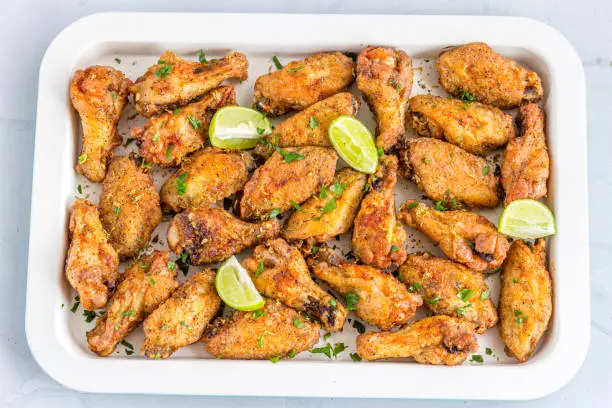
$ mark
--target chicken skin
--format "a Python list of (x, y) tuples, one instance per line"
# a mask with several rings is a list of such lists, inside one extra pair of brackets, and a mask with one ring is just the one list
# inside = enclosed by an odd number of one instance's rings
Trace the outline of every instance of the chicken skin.
[(345, 297), (347, 307), (355, 311), (356, 315), (368, 323), (378, 326), (381, 330), (386, 331), (406, 323), (414, 314), (417, 308), (422, 305), (422, 298), (417, 294), (410, 293), (405, 286), (392, 275), (375, 268), (365, 265), (359, 265), (345, 261), (336, 254), (331, 248), (323, 247), (316, 254), (308, 258), (307, 262), (315, 277), (329, 284), (331, 288)]
[(255, 168), (255, 163), (252, 157), (248, 152), (236, 151), (224, 151), (214, 148), (205, 148), (191, 155), (188, 160), (184, 162), (179, 170), (166, 180), (160, 191), (162, 209), (167, 212), (177, 212), (206, 203), (212, 204), (235, 193), (243, 188), (247, 181), (250, 171)]
[(395, 211), (395, 201), (394, 190), (397, 180), (397, 172), (398, 162), (396, 156), (383, 156), (379, 161), (378, 167), (375, 173), (369, 177), (369, 190), (362, 202), (358, 213), (355, 219), (352, 240), (352, 248), (356, 257), (366, 264), (379, 268), (388, 268), (392, 263), (398, 265), (404, 262), (406, 255), (404, 245), (406, 234), (403, 228), (397, 221)]
[(364, 97), (376, 119), (377, 127), (376, 145), (388, 152), (404, 143), (405, 129), (405, 111), (412, 88), (413, 80), (413, 69), (411, 59), (404, 51), (398, 49), (377, 47), (368, 47), (359, 54), (357, 61), (357, 86), (363, 93)]
[(206, 338), (206, 351), (217, 358), (228, 359), (270, 359), (287, 357), (291, 358), (315, 345), (319, 340), (320, 326), (317, 322), (311, 321), (292, 309), (274, 300), (266, 299), (264, 308), (255, 312), (236, 312), (228, 319), (218, 318), (220, 328), (215, 328), (213, 335)]
[(433, 240), (447, 257), (466, 266), (471, 269), (477, 271), (493, 270), (501, 266), (505, 258), (510, 245), (507, 240), (486, 217), (475, 213), (463, 210), (449, 211), (437, 211), (421, 203), (417, 203), (413, 200), (407, 200), (400, 208), (398, 216), (401, 221), (412, 228), (416, 228)]
[(105, 307), (119, 277), (119, 256), (109, 242), (108, 235), (104, 229), (100, 220), (98, 210), (92, 203), (78, 197), (73, 204), (69, 224), (71, 240), (67, 256), (65, 268), (65, 275), (70, 284), (78, 293), (81, 303), (86, 311)]
[(216, 59), (205, 62), (193, 62), (182, 59), (170, 51), (165, 51), (156, 64), (149, 67), (144, 75), (137, 79), (131, 87), (131, 91), (135, 95), (136, 109), (138, 113), (146, 117), (150, 117), (167, 111), (171, 111), (195, 101), (211, 90), (218, 87), (223, 81), (230, 79), (246, 80), (248, 76), (248, 61), (244, 54), (237, 52), (233, 52), (220, 59)]
[(415, 292), (423, 296), (425, 306), (436, 315), (444, 315), (461, 318), (474, 323), (476, 333), (483, 333), (497, 323), (498, 319), (497, 311), (489, 296), (489, 289), (485, 282), (482, 273), (473, 271), (461, 264), (435, 257), (426, 253), (408, 254), (406, 262), (399, 269), (399, 273), (405, 285)]
[(91, 66), (84, 70), (77, 70), (72, 79), (70, 87), (70, 97), (72, 104), (79, 115), (82, 128), (82, 147), (75, 170), (92, 182), (100, 182), (104, 179), (107, 169), (107, 162), (112, 152), (113, 148), (121, 144), (121, 137), (118, 133), (117, 126), (124, 107), (128, 101), (129, 88), (132, 83), (122, 72), (113, 68), (104, 66)]
[(187, 155), (203, 147), (207, 138), (209, 124), (216, 110), (227, 105), (235, 105), (236, 98), (233, 86), (229, 85), (211, 90), (198, 101), (173, 112), (167, 112), (152, 118), (143, 127), (132, 127), (131, 136), (139, 141), (139, 153), (147, 163), (157, 164), (161, 167), (178, 167)]
[(165, 251), (156, 251), (151, 255), (138, 260), (124, 273), (118, 286), (109, 303), (108, 309), (104, 315), (96, 321), (96, 327), (87, 333), (87, 339), (90, 350), (101, 356), (107, 356), (113, 353), (117, 345), (149, 315), (162, 302), (168, 298), (179, 284), (175, 279), (178, 270), (175, 265), (171, 271), (168, 266), (169, 253)]
[(514, 127), (511, 115), (504, 113), (500, 109), (475, 102), (468, 103), (457, 99), (452, 99), (429, 95), (419, 95), (410, 99), (410, 109), (407, 114), (407, 121), (419, 136), (443, 139), (471, 153), (484, 155), (507, 144), (515, 135)]
[(493, 170), (484, 159), (465, 151), (461, 148), (449, 143), (432, 138), (418, 138), (409, 140), (403, 163), (407, 177), (413, 180), (424, 194), (434, 201), (439, 201), (447, 208), (455, 209), (458, 204), (463, 204), (469, 207), (496, 207), (499, 203), (501, 192), (499, 181)]
[(128, 258), (136, 256), (148, 243), (154, 229), (160, 224), (162, 216), (159, 195), (153, 183), (153, 178), (141, 166), (137, 166), (132, 159), (118, 155), (111, 160), (108, 173), (103, 183), (103, 188), (99, 204), (102, 223), (110, 235), (110, 242), (120, 255)]
[(165, 301), (146, 318), (144, 325), (145, 340), (142, 345), (141, 354), (153, 359), (164, 359), (168, 357), (180, 348), (196, 342), (200, 339), (208, 323), (216, 316), (221, 304), (221, 300), (215, 288), (215, 279), (216, 273), (211, 269), (204, 269), (187, 280)]
[(509, 352), (521, 362), (527, 362), (547, 328), (552, 314), (552, 284), (550, 275), (546, 267), (546, 243), (544, 239), (538, 239), (533, 246), (519, 240), (513, 242), (501, 274), (501, 293), (499, 306), (500, 320), (500, 335)]
[(354, 63), (352, 59), (339, 52), (320, 52), (312, 55), (302, 60), (291, 62), (281, 69), (259, 77), (256, 81), (254, 87), (254, 108), (271, 116), (279, 116), (295, 110), (302, 110), (345, 89), (354, 81)]
[(520, 107), (517, 118), (517, 123), (520, 130), (521, 136), (511, 140), (506, 149), (501, 167), (501, 182), (506, 194), (504, 203), (506, 207), (510, 202), (520, 199), (538, 199), (547, 195), (547, 183), (549, 176), (549, 158), (544, 129), (544, 114), (542, 109), (533, 103)]
[(322, 289), (311, 279), (308, 267), (300, 252), (282, 239), (274, 239), (256, 247), (252, 256), (247, 258), (243, 261), (243, 266), (248, 272), (257, 288), (264, 296), (279, 300), (286, 305), (304, 313), (320, 321), (325, 330), (334, 332), (342, 329), (348, 312), (342, 304)]
[(256, 170), (250, 180), (245, 184), (243, 196), (240, 203), (240, 214), (242, 219), (262, 219), (268, 217), (271, 211), (282, 212), (302, 203), (319, 191), (322, 184), (327, 185), (332, 181), (336, 167), (337, 155), (333, 149), (313, 146), (308, 147), (280, 149), (282, 154), (277, 151), (260, 167)]
[(362, 358), (369, 361), (390, 358), (413, 358), (419, 363), (437, 365), (458, 365), (464, 362), (469, 354), (478, 350), (478, 343), (473, 324), (467, 321), (447, 316), (441, 315), (426, 318), (406, 326), (394, 332), (370, 332), (357, 336), (357, 352)]
[(440, 83), (447, 92), (455, 96), (470, 95), (478, 101), (505, 109), (515, 108), (526, 102), (534, 102), (542, 99), (543, 93), (541, 81), (537, 73), (521, 67), (513, 60), (506, 58), (495, 52), (486, 44), (475, 42), (454, 48), (442, 53), (437, 60), (435, 65), (440, 77)]

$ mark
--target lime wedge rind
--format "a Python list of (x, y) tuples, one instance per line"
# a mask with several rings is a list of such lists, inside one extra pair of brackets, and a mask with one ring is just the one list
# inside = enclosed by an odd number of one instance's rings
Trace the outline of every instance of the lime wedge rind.
[(259, 141), (264, 136), (272, 133), (272, 128), (270, 120), (261, 113), (253, 109), (239, 106), (228, 106), (220, 109), (216, 112), (211, 121), (209, 128), (209, 135), (212, 146), (220, 148), (241, 150), (253, 148)]
[(237, 310), (246, 311), (258, 310), (264, 306), (264, 300), (257, 290), (248, 273), (239, 263), (234, 255), (221, 265), (217, 273), (215, 284), (217, 292), (224, 303)]
[(328, 130), (330, 142), (340, 157), (351, 167), (356, 170), (369, 174), (374, 173), (378, 164), (378, 154), (374, 143), (374, 139), (372, 135), (365, 125), (354, 117), (345, 115), (337, 118), (331, 123)]
[(554, 216), (548, 207), (542, 203), (535, 200), (527, 199), (513, 201), (505, 208), (500, 218), (499, 222), (498, 231), (504, 234), (515, 238), (528, 239), (535, 239), (557, 234), (557, 231)]

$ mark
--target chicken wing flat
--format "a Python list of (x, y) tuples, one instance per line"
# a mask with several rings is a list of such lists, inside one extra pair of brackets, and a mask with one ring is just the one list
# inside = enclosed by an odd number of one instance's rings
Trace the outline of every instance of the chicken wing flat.
[(172, 112), (167, 112), (152, 118), (143, 127), (132, 127), (131, 136), (139, 141), (139, 154), (149, 163), (156, 164), (162, 167), (168, 167), (180, 165), (185, 156), (203, 147), (205, 143), (210, 122), (217, 109), (229, 105), (235, 105), (236, 101), (235, 91), (232, 85), (228, 85), (211, 90), (198, 101)]
[(297, 354), (312, 347), (318, 342), (320, 333), (320, 325), (316, 322), (309, 320), (294, 310), (274, 300), (266, 299), (264, 308), (255, 312), (236, 312), (216, 330), (214, 334), (207, 339), (206, 350), (211, 355), (224, 359), (267, 359), (287, 357), (291, 358)]
[(413, 70), (411, 58), (403, 51), (398, 49), (377, 47), (368, 47), (359, 54), (357, 61), (357, 86), (363, 93), (364, 97), (376, 119), (377, 127), (376, 145), (383, 148), (386, 153), (403, 144), (405, 133), (405, 111), (412, 88), (413, 80)]
[(519, 240), (513, 242), (501, 274), (500, 319), (500, 335), (508, 350), (521, 362), (527, 362), (547, 328), (552, 314), (552, 284), (550, 275), (546, 267), (546, 244), (544, 239), (538, 239), (533, 246)]
[(462, 203), (469, 207), (496, 207), (499, 203), (499, 197), (501, 193), (499, 179), (484, 159), (465, 151), (461, 148), (449, 143), (432, 138), (416, 138), (408, 141), (408, 149), (404, 152), (406, 171), (424, 194), (435, 201), (439, 201), (449, 209)]
[(144, 323), (145, 340), (142, 345), (141, 354), (153, 359), (164, 359), (168, 357), (180, 348), (196, 342), (200, 339), (207, 325), (217, 313), (221, 304), (221, 300), (217, 294), (215, 287), (215, 272), (211, 269), (204, 269), (187, 280), (173, 292), (171, 297), (165, 301), (147, 317)]
[(369, 179), (369, 190), (362, 202), (358, 213), (355, 219), (352, 240), (352, 248), (356, 257), (366, 264), (379, 268), (388, 268), (392, 263), (398, 265), (404, 262), (406, 255), (404, 245), (406, 234), (403, 228), (397, 221), (395, 211), (395, 203), (394, 190), (397, 180), (397, 172), (398, 162), (396, 156), (382, 156), (376, 171)]
[(121, 145), (121, 138), (117, 130), (117, 125), (124, 107), (128, 100), (129, 93), (128, 89), (132, 83), (122, 72), (113, 68), (104, 66), (91, 66), (84, 70), (76, 71), (70, 84), (70, 96), (72, 104), (80, 116), (82, 129), (82, 147), (75, 170), (92, 182), (100, 182), (104, 179), (107, 168), (107, 161), (114, 147)]
[(78, 293), (81, 302), (85, 310), (92, 310), (105, 307), (119, 277), (119, 256), (109, 242), (107, 233), (104, 229), (100, 220), (98, 209), (91, 203), (78, 197), (73, 204), (69, 225), (71, 241), (67, 256), (65, 268), (65, 274), (70, 284)]
[(435, 257), (425, 253), (409, 254), (406, 261), (398, 270), (404, 284), (423, 297), (425, 306), (436, 315), (445, 315), (461, 318), (473, 323), (477, 333), (483, 333), (497, 323), (498, 317), (497, 311), (489, 296), (489, 289), (485, 282), (482, 273), (473, 271), (459, 263)]
[(162, 216), (159, 195), (153, 183), (153, 177), (127, 157), (118, 156), (111, 159), (108, 173), (103, 183), (103, 188), (99, 204), (102, 224), (109, 233), (111, 243), (120, 255), (126, 257), (135, 257), (148, 243), (154, 229), (160, 224)]
[(87, 333), (87, 339), (90, 350), (101, 356), (107, 356), (113, 353), (117, 345), (149, 315), (162, 302), (167, 299), (179, 284), (175, 279), (178, 270), (175, 266), (172, 271), (168, 267), (169, 255), (167, 251), (157, 251), (150, 255), (138, 260), (123, 274), (121, 281), (111, 299), (107, 310), (104, 315), (97, 320), (96, 327)]
[(478, 343), (473, 324), (467, 321), (447, 316), (441, 315), (426, 318), (406, 326), (394, 332), (370, 332), (357, 336), (357, 352), (362, 358), (370, 361), (389, 358), (414, 358), (418, 363), (438, 365), (457, 365), (463, 363), (469, 354), (478, 350)]
[(414, 314), (417, 308), (422, 305), (422, 298), (417, 294), (410, 293), (405, 286), (392, 275), (375, 268), (365, 265), (359, 265), (345, 261), (336, 254), (332, 249), (323, 247), (316, 254), (308, 258), (307, 262), (316, 278), (324, 281), (329, 284), (331, 288), (344, 296), (348, 307), (355, 311), (356, 315), (368, 323), (378, 326), (381, 330), (386, 331), (406, 323)]
[(191, 208), (175, 216), (170, 223), (167, 234), (168, 247), (174, 252), (180, 255), (184, 251), (188, 253), (190, 262), (196, 265), (208, 264), (223, 261), (245, 249), (255, 246), (266, 240), (276, 238), (280, 233), (280, 223), (275, 219), (256, 224), (247, 223), (235, 217), (230, 213), (220, 208), (213, 207), (207, 204), (203, 204), (197, 207)]
[(254, 87), (254, 107), (258, 110), (266, 113), (271, 116), (279, 116), (294, 110), (302, 110), (345, 89), (354, 81), (354, 63), (352, 59), (339, 52), (320, 52), (312, 55), (302, 60), (291, 62), (281, 69), (259, 77), (256, 81)]
[(544, 114), (541, 108), (534, 104), (528, 104), (519, 109), (517, 121), (521, 136), (510, 141), (506, 149), (501, 167), (501, 182), (506, 194), (503, 205), (507, 205), (512, 201), (520, 199), (537, 199), (547, 195), (547, 183), (549, 175), (549, 158), (544, 130)]
[(266, 218), (272, 210), (283, 212), (296, 204), (300, 204), (319, 191), (322, 184), (327, 186), (332, 180), (336, 169), (337, 155), (333, 149), (313, 146), (282, 149), (282, 154), (277, 151), (260, 167), (256, 170), (250, 180), (245, 184), (243, 196), (240, 203), (240, 214), (242, 219), (259, 219)]
[(511, 115), (504, 113), (500, 109), (475, 102), (468, 103), (458, 99), (452, 99), (429, 95), (419, 95), (410, 99), (410, 109), (407, 114), (407, 120), (419, 136), (443, 139), (468, 151), (475, 154), (484, 155), (507, 144), (515, 135), (514, 127)]
[(252, 256), (247, 258), (243, 261), (243, 266), (249, 273), (256, 287), (264, 296), (279, 300), (286, 305), (311, 316), (321, 322), (326, 331), (341, 331), (348, 313), (343, 305), (317, 285), (311, 278), (308, 266), (299, 251), (282, 239), (274, 239), (256, 247)]
[(468, 93), (479, 102), (493, 105), (503, 109), (509, 109), (517, 107), (523, 103), (541, 100), (543, 96), (543, 90), (540, 78), (537, 73), (523, 68), (514, 61), (504, 57), (493, 51), (486, 43), (471, 43), (443, 52), (437, 60), (435, 65), (440, 77), (440, 84), (450, 94), (457, 96)]
[(165, 51), (157, 63), (148, 68), (145, 74), (136, 80), (130, 89), (135, 96), (136, 108), (137, 112), (145, 117), (149, 117), (187, 105), (218, 86), (224, 81), (230, 79), (246, 80), (248, 76), (248, 62), (244, 54), (237, 52), (233, 52), (220, 59), (215, 59), (208, 62), (195, 62), (184, 60), (171, 51)]
[(164, 183), (160, 191), (162, 209), (167, 212), (179, 212), (185, 209), (197, 206), (204, 203), (214, 203), (235, 193), (243, 188), (248, 179), (249, 171), (255, 168), (255, 163), (250, 153), (238, 151), (224, 151), (214, 148), (205, 148), (193, 154), (182, 164), (181, 168)]

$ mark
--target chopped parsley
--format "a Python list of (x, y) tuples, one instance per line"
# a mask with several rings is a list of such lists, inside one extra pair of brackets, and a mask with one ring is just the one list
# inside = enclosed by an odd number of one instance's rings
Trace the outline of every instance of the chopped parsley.
[(354, 353), (350, 353), (349, 355), (352, 360), (356, 362), (362, 361), (362, 358), (358, 355), (360, 354)]
[(518, 279), (514, 278), (513, 279), (513, 283), (518, 283), (519, 282)]
[(295, 210), (300, 212), (302, 213), (306, 213), (300, 206), (298, 203), (292, 200), (290, 202), (292, 206)]
[(187, 252), (183, 252), (180, 257), (176, 262), (176, 263), (183, 274), (185, 276), (187, 275), (189, 270), (189, 266), (188, 262), (189, 256)]
[(257, 348), (261, 348), (262, 346), (262, 342), (265, 335), (275, 335), (274, 333), (267, 330), (266, 330), (258, 337), (257, 344)]
[(490, 168), (489, 166), (485, 166), (482, 170), (482, 174), (486, 176), (490, 172)]
[(328, 303), (329, 303), (330, 306), (335, 309), (337, 306), (337, 300), (335, 298), (331, 298)]
[(349, 291), (344, 295), (345, 299), (346, 305), (347, 310), (356, 310), (356, 306), (360, 298), (358, 295), (351, 291)]
[(473, 294), (473, 291), (469, 289), (465, 288), (463, 288), (458, 292), (457, 297), (461, 299), (462, 301), (467, 302)]
[(167, 147), (165, 156), (168, 161), (171, 157), (173, 146), (173, 144), (171, 144)]
[(265, 129), (257, 127), (256, 130), (258, 135), (263, 135), (263, 134), (265, 131)]
[(121, 59), (119, 58), (114, 58), (114, 61), (118, 64), (122, 63), (121, 62)]
[(458, 308), (457, 307), (456, 313), (462, 316), (465, 315), (466, 311), (467, 308), (471, 306), (471, 305), (469, 302), (466, 306)]
[(190, 330), (193, 328), (183, 320), (181, 320), (180, 323), (183, 326), (188, 330)]
[(83, 154), (78, 157), (78, 162), (79, 164), (83, 164), (87, 159), (87, 154)]
[(326, 341), (331, 337), (332, 333), (329, 332), (327, 333), (323, 336), (323, 340)]
[(319, 195), (320, 198), (327, 198), (327, 193), (325, 185), (321, 185), (321, 187)]
[(304, 68), (304, 66), (302, 65), (294, 68), (290, 68), (289, 67), (288, 72), (293, 73), (294, 73)]
[(293, 324), (296, 328), (300, 328), (300, 329), (305, 327), (304, 323), (299, 319), (300, 318), (295, 317), (293, 319)]
[(332, 193), (337, 196), (341, 196), (344, 191), (346, 187), (346, 184), (335, 181), (329, 188)]
[(184, 195), (186, 192), (186, 184), (187, 186), (186, 180), (188, 176), (187, 172), (180, 174), (176, 179), (175, 189), (180, 196)]
[(395, 245), (392, 245), (391, 247), (391, 251), (393, 252), (397, 252), (399, 249), (399, 247)]
[(181, 110), (180, 108), (176, 108), (173, 112), (174, 115), (178, 115), (181, 111)]
[(198, 130), (202, 129), (202, 125), (201, 121), (188, 114), (186, 116), (193, 129)]
[(426, 164), (430, 164), (431, 163), (431, 159), (426, 157), (425, 156), (424, 161)]
[(340, 342), (341, 343), (335, 343), (332, 351), (335, 358), (336, 356), (348, 348), (345, 344)]
[(81, 297), (77, 296), (74, 298), (75, 302), (70, 310), (71, 310), (72, 313), (75, 313), (77, 310), (80, 304), (80, 298)]
[(294, 152), (287, 152), (284, 150), (280, 148), (276, 149), (283, 158), (286, 163), (290, 163), (294, 161), (299, 161), (305, 158), (307, 156)]
[(168, 261), (167, 266), (168, 269), (172, 271), (172, 270), (176, 269), (177, 265), (176, 262), (172, 261)]
[(131, 350), (135, 349), (134, 348), (133, 345), (125, 340), (122, 340), (121, 342), (121, 346), (122, 345), (127, 348)]
[(428, 299), (427, 300), (428, 303), (431, 304), (435, 304), (441, 300), (440, 296), (436, 296), (436, 297)]
[(384, 154), (384, 150), (380, 145), (379, 147), (378, 145), (377, 150), (378, 157), (382, 157)]
[(81, 184), (78, 184), (77, 186), (77, 190), (79, 194), (83, 194), (83, 192)]
[(514, 316), (517, 317), (515, 321), (516, 321), (516, 324), (522, 324), (527, 318), (528, 317), (522, 314), (524, 313), (519, 310), (514, 310)]
[(274, 356), (270, 358), (270, 360), (272, 363), (276, 363), (280, 361), (280, 355), (276, 355), (278, 356)]
[(157, 143), (158, 142), (160, 138), (160, 134), (159, 130), (158, 130), (153, 137), (152, 140)]
[(357, 320), (354, 320), (352, 323), (352, 327), (356, 329), (357, 330), (359, 334), (361, 334), (365, 333), (365, 329), (366, 331), (364, 324)]
[(297, 353), (298, 352), (294, 349), (292, 349), (292, 351), (291, 349), (287, 355), (287, 357), (292, 358), (294, 358)]
[(268, 215), (268, 218), (276, 218), (281, 212), (281, 210), (277, 208), (271, 210)]
[(134, 315), (136, 312), (135, 310), (131, 309), (127, 311), (126, 311), (121, 314), (121, 316), (126, 317)]
[(410, 210), (417, 207), (419, 204), (419, 202), (415, 202), (417, 201), (411, 203), (405, 207), (406, 210)]
[(159, 59), (158, 64), (161, 66), (155, 72), (156, 76), (162, 79), (165, 79), (172, 71), (173, 65), (165, 61)]
[(330, 360), (332, 357), (332, 347), (328, 342), (325, 346), (321, 347), (314, 348), (308, 351), (311, 353), (314, 354), (323, 354), (327, 356)]
[(118, 207), (114, 207), (113, 211), (115, 215), (119, 215), (121, 211), (122, 210)]
[(88, 323), (89, 323), (94, 320), (97, 316), (96, 312), (95, 311), (85, 310), (83, 311), (83, 315), (85, 318), (85, 322)]
[(470, 93), (466, 91), (465, 91), (460, 95), (460, 99), (465, 102), (464, 103), (463, 109), (466, 110), (469, 108), (469, 104), (475, 100), (474, 96)]
[(314, 116), (310, 116), (309, 123), (310, 128), (313, 129), (314, 129), (320, 125), (320, 124)]
[(491, 348), (487, 347), (486, 347), (485, 351), (487, 356), (488, 354), (489, 356), (493, 354), (493, 352)]
[(277, 56), (273, 56), (272, 59), (272, 60), (274, 64), (277, 69), (282, 69), (283, 67), (283, 66), (280, 62)]
[(482, 356), (477, 354), (473, 354), (470, 361), (481, 363), (485, 362)]
[(257, 319), (261, 317), (265, 316), (266, 312), (263, 310), (258, 310), (253, 312), (253, 318)]
[(422, 289), (422, 285), (419, 283), (417, 282), (409, 286), (409, 291), (415, 293), (413, 292), (417, 292)]
[(200, 49), (198, 59), (200, 63), (203, 63), (208, 64), (208, 62), (205, 56), (205, 54), (202, 49)]
[(490, 291), (486, 290), (481, 293), (480, 299), (484, 301), (485, 300), (489, 298), (489, 292)]
[(112, 92), (112, 98), (113, 100), (117, 100), (118, 96), (119, 95), (115, 92)]
[(337, 203), (334, 197), (332, 197), (326, 204), (323, 208), (320, 209), (321, 212), (324, 213), (330, 212), (336, 209), (337, 207)]
[(149, 281), (153, 286), (156, 285), (156, 280), (154, 278), (150, 277), (149, 276)]
[(256, 271), (255, 272), (254, 277), (256, 278), (260, 276), (264, 271), (264, 265), (262, 260), (258, 260), (258, 267)]

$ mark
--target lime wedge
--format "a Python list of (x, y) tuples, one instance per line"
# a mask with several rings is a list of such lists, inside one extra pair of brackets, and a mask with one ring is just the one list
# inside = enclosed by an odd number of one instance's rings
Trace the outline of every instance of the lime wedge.
[(328, 130), (330, 141), (334, 148), (342, 159), (352, 168), (364, 173), (371, 174), (375, 172), (378, 162), (378, 155), (373, 136), (363, 123), (351, 116), (341, 116), (331, 122)]
[(249, 149), (254, 147), (262, 137), (272, 132), (272, 128), (269, 119), (259, 112), (253, 109), (237, 106), (228, 106), (220, 109), (216, 112), (211, 121), (209, 128), (209, 136), (212, 145), (219, 148), (228, 149)]
[(264, 305), (264, 300), (255, 287), (248, 273), (240, 264), (234, 255), (220, 266), (216, 276), (215, 286), (220, 297), (226, 304), (235, 309), (243, 311), (250, 311), (262, 308)]
[(498, 231), (504, 234), (515, 238), (530, 239), (534, 239), (556, 234), (556, 229), (554, 215), (547, 206), (537, 201), (529, 199), (524, 199), (511, 202), (504, 210), (499, 221)]

